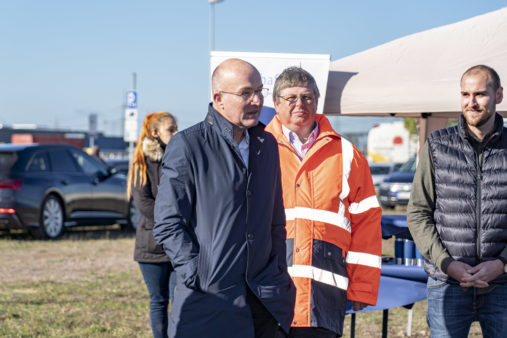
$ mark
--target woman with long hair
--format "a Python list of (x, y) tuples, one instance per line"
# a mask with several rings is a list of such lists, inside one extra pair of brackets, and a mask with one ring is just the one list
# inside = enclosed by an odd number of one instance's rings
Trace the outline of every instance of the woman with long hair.
[(128, 196), (132, 195), (134, 202), (140, 213), (139, 221), (137, 225), (134, 258), (138, 263), (148, 290), (150, 298), (150, 322), (154, 338), (167, 337), (168, 319), (168, 309), (169, 299), (173, 299), (174, 279), (170, 277), (174, 270), (162, 247), (154, 240), (152, 231), (154, 224), (154, 206), (157, 193), (160, 175), (160, 169), (166, 145), (177, 131), (177, 122), (173, 115), (167, 112), (157, 112), (149, 114), (145, 117), (140, 135), (132, 159), (127, 182), (127, 192)]

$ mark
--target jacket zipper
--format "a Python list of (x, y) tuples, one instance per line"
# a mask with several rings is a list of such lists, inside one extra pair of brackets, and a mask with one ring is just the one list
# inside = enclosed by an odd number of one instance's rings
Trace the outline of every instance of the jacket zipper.
[(481, 261), (481, 247), (480, 243), (481, 233), (481, 197), (482, 191), (481, 193), (482, 173), (482, 167), (480, 162), (480, 158), (478, 153), (476, 153), (477, 165), (477, 188), (476, 197), (477, 201), (476, 206), (476, 215), (477, 237), (476, 244), (477, 256), (476, 265)]
[(482, 144), (474, 151), (476, 156), (477, 168), (477, 187), (476, 198), (477, 198), (476, 209), (477, 236), (476, 245), (477, 255), (476, 264), (480, 263), (482, 259), (481, 252), (481, 231), (482, 227), (481, 216), (482, 188), (481, 190), (483, 176), (482, 173), (482, 165), (484, 161), (484, 152), (489, 142), (493, 139), (493, 135), (491, 135), (488, 140), (487, 140)]

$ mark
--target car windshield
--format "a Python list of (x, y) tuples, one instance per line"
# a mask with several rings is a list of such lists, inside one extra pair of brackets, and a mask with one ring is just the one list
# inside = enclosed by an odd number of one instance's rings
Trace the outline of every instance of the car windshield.
[(109, 159), (111, 160), (106, 160), (106, 162), (109, 166), (111, 168), (117, 172), (120, 173), (127, 175), (128, 174), (129, 166), (129, 160), (127, 159)]
[(0, 171), (2, 172), (6, 172), (10, 170), (16, 161), (18, 157), (16, 153), (12, 152), (2, 152), (4, 153), (0, 153)]
[(371, 166), (370, 169), (372, 175), (388, 175), (390, 172), (390, 167), (386, 166)]
[(97, 175), (107, 176), (108, 172), (101, 162), (83, 152), (72, 149), (71, 151), (72, 155), (83, 172), (87, 174), (92, 176)]
[(416, 157), (412, 157), (405, 163), (400, 167), (398, 171), (401, 172), (415, 172), (416, 168)]

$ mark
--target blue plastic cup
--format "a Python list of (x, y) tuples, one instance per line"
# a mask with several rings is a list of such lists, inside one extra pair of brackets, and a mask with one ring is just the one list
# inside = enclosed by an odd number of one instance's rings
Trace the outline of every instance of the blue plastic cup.
[(414, 265), (415, 255), (415, 244), (412, 240), (405, 239), (404, 242), (403, 252), (404, 256), (404, 262), (405, 266), (410, 266)]

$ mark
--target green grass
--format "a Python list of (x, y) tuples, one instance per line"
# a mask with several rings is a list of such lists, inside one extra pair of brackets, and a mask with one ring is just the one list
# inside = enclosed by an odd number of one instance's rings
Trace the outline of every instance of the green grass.
[(0, 284), (0, 336), (13, 337), (150, 337), (148, 299), (147, 293), (142, 280), (138, 274), (125, 272), (110, 274), (90, 275), (83, 279), (62, 282), (48, 281), (5, 283)]

